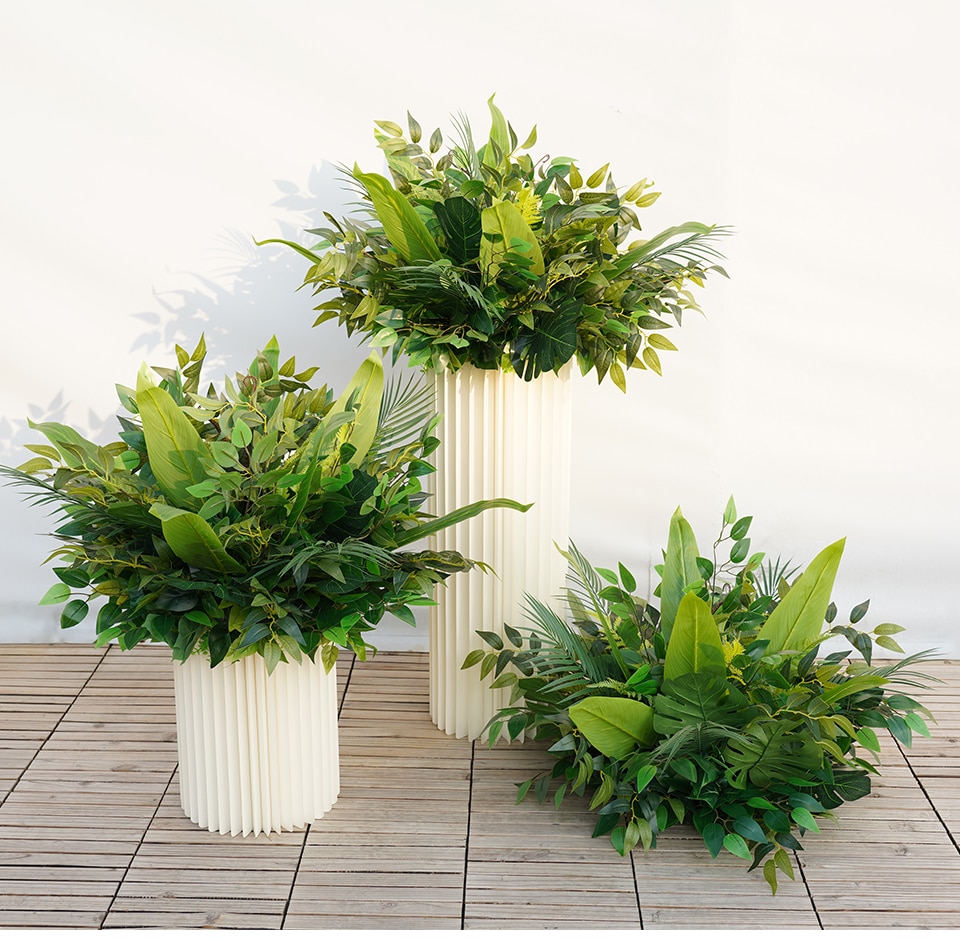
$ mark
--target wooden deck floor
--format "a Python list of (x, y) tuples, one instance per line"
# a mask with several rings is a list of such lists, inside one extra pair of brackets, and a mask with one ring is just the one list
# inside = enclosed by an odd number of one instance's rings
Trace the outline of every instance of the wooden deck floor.
[(436, 731), (427, 713), (427, 662), (425, 654), (383, 654), (363, 665), (341, 661), (341, 796), (332, 811), (305, 831), (253, 838), (228, 838), (202, 831), (183, 817), (179, 806), (172, 678), (166, 650), (119, 651), (60, 646), (0, 646), (0, 927), (493, 928), (944, 928), (960, 926), (960, 662), (930, 667), (944, 682), (924, 698), (939, 720), (933, 737), (904, 752), (891, 740), (885, 744), (883, 777), (869, 797), (839, 810), (842, 826), (807, 835), (796, 878), (772, 897), (760, 875), (732, 856), (713, 861), (692, 833), (670, 830), (651, 855), (620, 858), (605, 840), (592, 840), (590, 816), (582, 806), (513, 805), (514, 784), (551, 762), (536, 745), (476, 747)]

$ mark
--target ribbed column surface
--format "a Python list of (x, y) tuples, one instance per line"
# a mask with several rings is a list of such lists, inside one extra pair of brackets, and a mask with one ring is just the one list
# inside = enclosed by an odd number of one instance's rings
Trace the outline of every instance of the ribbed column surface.
[(305, 825), (329, 811), (339, 793), (339, 770), (336, 668), (326, 673), (321, 663), (304, 658), (302, 664), (280, 663), (268, 677), (263, 657), (253, 655), (211, 668), (207, 657), (193, 654), (185, 663), (174, 662), (174, 672), (181, 800), (186, 816), (205, 829), (232, 835), (291, 830)]
[(525, 592), (549, 604), (565, 584), (566, 562), (553, 545), (568, 547), (570, 491), (571, 380), (569, 363), (557, 374), (547, 373), (528, 383), (511, 373), (465, 367), (456, 372), (435, 375), (437, 410), (443, 417), (438, 434), (442, 442), (434, 456), (437, 469), (435, 507), (439, 516), (475, 500), (504, 497), (535, 505), (526, 513), (502, 509), (491, 510), (439, 533), (435, 539), (438, 550), (454, 550), (493, 567), (495, 574), (475, 570), (453, 576), (436, 590), (438, 606), (430, 609), (430, 715), (439, 728), (458, 737), (477, 738), (494, 714), (509, 703), (509, 690), (490, 689), (491, 675), (481, 681), (478, 667), (461, 672), (464, 659), (472, 649), (489, 649), (476, 634), (479, 629), (503, 634), (503, 624), (524, 624), (523, 604)]

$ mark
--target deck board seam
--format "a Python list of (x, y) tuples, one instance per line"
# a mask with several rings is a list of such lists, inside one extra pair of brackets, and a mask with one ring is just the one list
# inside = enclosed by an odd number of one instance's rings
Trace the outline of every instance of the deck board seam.
[[(308, 823), (304, 828), (303, 837), (300, 847), (300, 851), (291, 877), (290, 886), (281, 918), (280, 929), (284, 929), (293, 899), (311, 830), (311, 824)], [(349, 692), (354, 669), (358, 658), (354, 656), (351, 660), (344, 684), (343, 692), (338, 706), (337, 717), (339, 722)]]
[(802, 860), (799, 853), (795, 850), (793, 850), (794, 861), (799, 872), (809, 899), (814, 914), (817, 920), (818, 927), (821, 931), (825, 929), (811, 886), (808, 881)]
[(914, 782), (920, 790), (954, 849), (960, 854), (960, 844), (943, 817), (935, 802), (928, 792), (924, 784), (910, 760), (908, 753), (900, 741), (893, 737), (894, 743), (904, 760)]
[(58, 732), (66, 716), (73, 707), (104, 661), (110, 647), (104, 647), (100, 656), (93, 667), (88, 673), (80, 688), (64, 708), (53, 726), (36, 749), (34, 754), (18, 774), (13, 784), (9, 789), (0, 799), (0, 810), (4, 805), (8, 798), (16, 792), (17, 788), (25, 775), (54, 735)]
[(639, 883), (637, 875), (636, 863), (633, 851), (630, 851), (630, 859), (631, 869), (634, 885), (639, 922), (639, 929), (644, 930), (643, 919), (643, 913), (640, 892)]
[[(133, 864), (136, 860), (155, 821), (158, 813), (169, 791), (177, 772), (179, 765), (176, 761), (164, 788), (149, 819), (143, 827), (136, 847), (129, 857), (123, 873), (116, 886), (112, 897), (101, 919), (100, 926), (102, 930), (105, 921), (112, 911)], [(91, 674), (91, 680), (106, 659), (105, 654)]]
[(462, 897), (460, 921), (460, 929), (465, 931), (467, 901), (468, 881), (470, 858), (470, 833), (472, 814), (473, 795), (475, 772), (476, 741), (471, 742), (469, 782), (466, 821), (462, 891)]

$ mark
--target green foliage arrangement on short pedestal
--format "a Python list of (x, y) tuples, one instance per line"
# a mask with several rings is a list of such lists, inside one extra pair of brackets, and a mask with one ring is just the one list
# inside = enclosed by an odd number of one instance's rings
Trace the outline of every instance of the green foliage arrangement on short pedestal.
[(40, 603), (66, 603), (60, 621), (66, 629), (86, 619), (94, 599), (104, 601), (96, 615), (97, 645), (115, 640), (126, 650), (146, 640), (168, 644), (179, 662), (196, 652), (208, 654), (211, 664), (261, 654), (271, 672), (278, 662), (320, 656), (329, 670), (342, 646), (365, 658), (367, 634), (387, 611), (414, 623), (413, 606), (430, 604), (434, 583), (475, 564), (455, 552), (401, 551), (427, 535), (495, 506), (525, 509), (509, 499), (473, 503), (438, 519), (424, 512), (421, 479), (434, 470), (426, 459), (437, 445), (430, 392), (414, 384), (386, 386), (379, 356), (369, 356), (336, 402), (330, 389), (307, 385), (316, 369), (297, 372), (294, 358), (282, 363), (275, 338), (257, 356), (247, 373), (201, 394), (199, 378), (206, 351), (203, 339), (192, 354), (177, 346), (177, 369), (141, 370), (136, 389), (118, 386), (120, 401), (130, 416), (119, 416), (120, 440), (100, 447), (67, 426), (53, 422), (33, 425), (50, 443), (28, 446), (37, 455), (17, 469), (0, 468), (37, 505), (52, 505), (64, 519), (53, 535), (65, 544), (50, 555), (58, 581)]
[[(472, 653), (462, 665), (494, 676), (494, 685), (514, 688), (514, 705), (501, 711), (488, 728), (492, 743), (506, 727), (512, 740), (521, 734), (551, 742), (554, 769), (520, 785), (518, 802), (531, 791), (543, 802), (554, 784), (557, 806), (569, 794), (587, 795), (598, 814), (594, 836), (608, 834), (619, 853), (656, 846), (657, 834), (679, 823), (693, 824), (714, 857), (725, 850), (758, 865), (775, 893), (779, 872), (794, 877), (789, 853), (842, 803), (868, 794), (880, 746), (876, 729), (885, 729), (907, 747), (914, 733), (928, 735), (924, 707), (906, 693), (930, 680), (909, 668), (929, 654), (916, 654), (891, 662), (873, 664), (874, 647), (904, 653), (893, 637), (903, 628), (886, 622), (864, 632), (856, 626), (867, 612), (866, 601), (852, 610), (849, 624), (838, 624), (831, 593), (844, 545), (843, 539), (825, 548), (791, 584), (784, 564), (763, 564), (764, 554), (750, 552), (750, 517), (738, 518), (732, 498), (711, 558), (701, 557), (690, 525), (678, 509), (671, 522), (659, 586), (660, 610), (635, 596), (636, 578), (621, 564), (617, 571), (594, 567), (571, 546), (570, 626), (540, 601), (529, 598), (530, 626), (507, 628), (507, 640), (483, 633), (492, 651)], [(849, 647), (820, 657), (820, 645), (831, 639), (844, 641), (863, 657), (852, 661)], [(729, 544), (729, 560), (718, 565), (717, 548)]]
[(371, 221), (327, 217), (331, 227), (309, 231), (322, 240), (310, 247), (272, 238), (297, 250), (311, 262), (305, 280), (317, 293), (334, 291), (319, 304), (317, 324), (335, 318), (349, 331), (369, 336), (372, 345), (407, 354), (411, 365), (456, 372), (466, 362), (480, 369), (512, 369), (526, 380), (559, 368), (575, 356), (584, 375), (591, 370), (625, 390), (625, 369), (633, 367), (661, 372), (660, 352), (677, 348), (664, 332), (687, 311), (699, 309), (687, 285), (701, 285), (708, 271), (722, 272), (715, 242), (727, 230), (693, 221), (672, 227), (652, 237), (627, 241), (640, 224), (636, 210), (651, 206), (660, 195), (645, 178), (621, 191), (605, 164), (584, 177), (574, 158), (533, 158), (527, 151), (536, 144), (536, 127), (523, 143), (490, 97), (492, 123), (487, 141), (477, 146), (466, 116), (456, 122), (458, 142), (444, 153), (441, 130), (434, 131), (425, 150), (420, 126), (408, 113), (408, 131), (392, 121), (378, 121), (376, 136), (393, 180), (354, 168), (351, 174)]

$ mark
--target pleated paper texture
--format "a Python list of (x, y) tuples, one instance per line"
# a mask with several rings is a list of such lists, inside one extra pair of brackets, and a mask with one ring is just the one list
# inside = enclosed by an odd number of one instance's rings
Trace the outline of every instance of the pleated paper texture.
[(243, 835), (276, 832), (302, 827), (330, 810), (339, 793), (339, 771), (336, 670), (326, 673), (321, 663), (304, 658), (302, 664), (280, 663), (268, 677), (264, 660), (255, 654), (211, 669), (208, 658), (197, 654), (174, 666), (181, 802), (186, 815), (201, 827), (224, 834)]
[(458, 737), (477, 738), (494, 714), (509, 703), (509, 690), (489, 689), (492, 675), (480, 680), (478, 666), (461, 672), (461, 664), (472, 649), (490, 650), (476, 634), (479, 629), (503, 634), (503, 624), (523, 625), (524, 592), (550, 604), (565, 585), (566, 562), (553, 545), (568, 546), (570, 496), (571, 386), (569, 363), (559, 373), (546, 373), (527, 383), (514, 374), (465, 366), (455, 373), (435, 375), (437, 409), (443, 416), (438, 433), (442, 443), (433, 456), (437, 467), (435, 509), (439, 516), (476, 500), (504, 497), (535, 505), (525, 513), (496, 508), (437, 534), (436, 548), (456, 551), (492, 566), (496, 575), (476, 570), (453, 576), (437, 589), (438, 606), (430, 609), (430, 715), (439, 728)]

